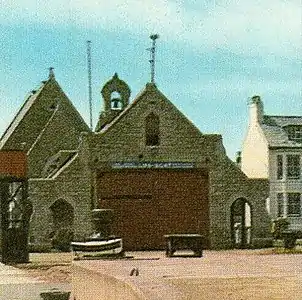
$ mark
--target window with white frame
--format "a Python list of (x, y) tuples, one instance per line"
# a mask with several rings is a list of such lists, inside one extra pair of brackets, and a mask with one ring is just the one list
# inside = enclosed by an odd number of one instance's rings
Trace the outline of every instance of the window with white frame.
[(292, 216), (301, 216), (301, 194), (299, 193), (288, 193), (287, 196), (287, 214), (289, 217)]
[(283, 193), (278, 193), (277, 196), (277, 202), (278, 208), (277, 206), (278, 212), (277, 210), (278, 216), (279, 217), (283, 217), (284, 215), (284, 197)]
[(290, 179), (300, 179), (301, 172), (300, 159), (300, 155), (294, 154), (289, 154), (291, 155), (287, 155), (287, 178)]

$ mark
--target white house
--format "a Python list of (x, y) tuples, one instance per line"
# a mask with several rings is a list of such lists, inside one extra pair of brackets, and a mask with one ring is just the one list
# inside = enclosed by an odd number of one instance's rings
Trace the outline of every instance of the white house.
[(259, 96), (253, 96), (250, 102), (250, 113), (248, 129), (243, 145), (241, 160), (241, 168), (248, 177), (253, 178), (269, 178), (270, 190), (268, 202), (268, 208), (272, 219), (279, 217), (286, 217), (290, 222), (290, 229), (302, 229), (302, 144), (302, 116), (278, 116), (264, 115), (263, 102)]

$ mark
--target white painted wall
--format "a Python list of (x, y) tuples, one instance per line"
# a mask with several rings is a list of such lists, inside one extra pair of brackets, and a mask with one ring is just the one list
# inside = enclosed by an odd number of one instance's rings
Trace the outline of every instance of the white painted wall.
[(242, 157), (241, 164), (241, 168), (244, 173), (250, 178), (268, 178), (269, 175), (268, 172), (269, 167), (268, 162), (269, 157), (268, 150), (268, 145), (265, 137), (260, 125), (263, 115), (263, 107), (258, 103), (252, 103), (250, 106), (250, 115), (249, 120), (248, 131), (244, 141), (241, 156)]

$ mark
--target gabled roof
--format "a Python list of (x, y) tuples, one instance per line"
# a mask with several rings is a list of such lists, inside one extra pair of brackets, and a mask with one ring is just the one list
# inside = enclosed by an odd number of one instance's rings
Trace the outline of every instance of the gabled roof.
[(2, 147), (6, 142), (18, 126), (31, 107), (35, 101), (39, 96), (44, 88), (49, 82), (49, 80), (41, 83), (43, 84), (40, 86), (38, 90), (34, 91), (32, 91), (23, 104), (17, 113), (14, 117), (12, 121), (4, 132), (0, 139), (0, 150)]
[(302, 148), (302, 142), (294, 141), (290, 140), (287, 133), (285, 129), (286, 127), (291, 125), (296, 126), (302, 126), (302, 116), (275, 116), (263, 115), (263, 122), (260, 124), (263, 131), (270, 147), (277, 148), (275, 147), (286, 148)]
[(98, 133), (102, 133), (106, 132), (127, 114), (138, 103), (143, 99), (145, 95), (149, 93), (154, 93), (155, 94), (162, 99), (163, 99), (176, 110), (177, 110), (178, 114), (181, 116), (194, 127), (199, 134), (202, 134), (200, 130), (180, 111), (177, 108), (162, 92), (158, 89), (154, 83), (147, 83), (145, 87), (145, 88), (140, 91), (132, 102), (111, 122), (102, 128), (102, 130)]
[[(80, 114), (66, 95), (56, 80), (53, 72), (51, 69), (48, 80), (42, 82), (41, 86), (35, 91), (32, 91), (19, 110), (14, 117), (12, 121), (5, 131), (0, 139), (0, 149), (5, 148), (7, 143), (9, 144), (12, 139), (14, 140), (14, 133), (20, 128), (24, 127), (24, 120), (28, 120), (28, 118), (31, 120), (37, 118), (33, 116), (29, 117), (31, 109), (34, 109), (35, 103), (39, 103), (39, 99), (45, 95), (49, 94), (49, 90), (53, 87), (55, 87), (55, 90), (63, 96), (65, 103), (68, 103), (70, 110), (81, 124), (83, 131), (91, 131), (87, 125)], [(49, 121), (51, 116), (57, 111), (57, 106), (47, 113), (48, 114), (43, 120), (44, 124), (40, 124), (41, 127), (37, 128), (36, 126), (34, 136), (29, 137), (23, 136), (24, 141), (27, 145), (25, 150), (28, 151), (36, 140), (40, 136), (43, 131), (44, 126), (46, 126)], [(28, 130), (28, 124), (27, 127)]]

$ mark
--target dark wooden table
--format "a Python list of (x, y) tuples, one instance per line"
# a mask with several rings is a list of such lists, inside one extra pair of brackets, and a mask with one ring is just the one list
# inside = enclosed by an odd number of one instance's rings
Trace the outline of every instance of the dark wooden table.
[(202, 257), (203, 251), (203, 236), (199, 234), (167, 234), (169, 235), (164, 235), (164, 237), (166, 241), (166, 256), (171, 257), (172, 257), (174, 253), (178, 250), (190, 250), (194, 251), (192, 256), (198, 257)]

